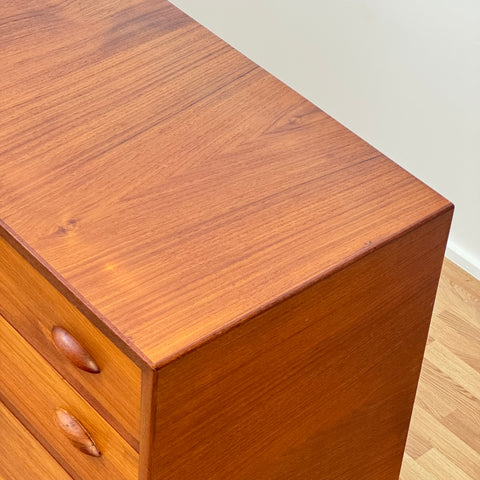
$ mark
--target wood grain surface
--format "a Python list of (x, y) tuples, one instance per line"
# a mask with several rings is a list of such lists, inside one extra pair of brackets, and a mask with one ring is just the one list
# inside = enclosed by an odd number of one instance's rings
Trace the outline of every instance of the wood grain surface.
[(398, 478), (436, 290), (452, 213), (447, 213), (400, 237), (334, 275), (330, 276), (159, 370), (155, 402), (157, 410), (154, 437), (152, 479), (173, 480), (194, 479), (271, 480), (393, 480)]
[(0, 480), (72, 480), (71, 478), (4, 405), (0, 401), (0, 430), (2, 438), (0, 442)]
[[(13, 406), (32, 426), (34, 431), (45, 441), (49, 451), (56, 454), (64, 468), (75, 473), (75, 478), (93, 480), (104, 480), (111, 477), (120, 480), (138, 480), (138, 454), (114, 429), (106, 420), (79, 395), (66, 382), (48, 363), (40, 354), (36, 352), (4, 318), (0, 316), (0, 361), (1, 381), (0, 398)], [(81, 452), (60, 432), (56, 424), (56, 410), (62, 407), (80, 421), (103, 455), (97, 458)]]
[(0, 218), (55, 271), (57, 276), (108, 328), (117, 333), (127, 347), (155, 368), (322, 277), (449, 208), (448, 202), (403, 171), (380, 153), (164, 0), (85, 0), (81, 2), (53, 0), (15, 0), (0, 5), (0, 55), (3, 73), (0, 77)]
[[(80, 392), (129, 442), (138, 451), (140, 422), (141, 369), (131, 361), (107, 338), (90, 323), (88, 319), (49, 283), (42, 275), (0, 236), (0, 313), (20, 332), (22, 336), (42, 354), (72, 386)], [(53, 327), (64, 327), (93, 355), (101, 370), (100, 374), (91, 374), (80, 369), (69, 361), (58, 349), (53, 341), (51, 332)]]
[(427, 346), (407, 444), (406, 453), (402, 467), (401, 480), (476, 480), (480, 478), (480, 438), (479, 431), (480, 409), (480, 282), (451, 262), (446, 260), (443, 267)]

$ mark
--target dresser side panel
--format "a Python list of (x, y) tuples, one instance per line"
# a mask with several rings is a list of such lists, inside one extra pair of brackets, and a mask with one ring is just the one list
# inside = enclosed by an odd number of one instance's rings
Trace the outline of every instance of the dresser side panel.
[(322, 280), (159, 370), (157, 386), (157, 404), (152, 462), (152, 480), (214, 479), (249, 480), (283, 480), (319, 478), (323, 480), (393, 480), (398, 478), (451, 218), (451, 211), (446, 211), (343, 269)]

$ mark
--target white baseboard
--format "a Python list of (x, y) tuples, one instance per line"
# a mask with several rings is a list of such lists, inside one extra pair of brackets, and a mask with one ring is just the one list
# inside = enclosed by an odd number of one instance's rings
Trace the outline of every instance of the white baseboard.
[(474, 259), (467, 255), (460, 249), (455, 245), (449, 244), (446, 250), (446, 257), (462, 268), (470, 274), (479, 280), (480, 280), (480, 264)]

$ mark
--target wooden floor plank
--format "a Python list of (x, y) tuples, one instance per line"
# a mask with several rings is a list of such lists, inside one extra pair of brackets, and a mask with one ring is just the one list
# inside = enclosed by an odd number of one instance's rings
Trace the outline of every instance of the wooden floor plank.
[(422, 372), (422, 380), (418, 387), (416, 401), (416, 405), (422, 407), (436, 418), (442, 418), (455, 411), (457, 404), (452, 399), (458, 392), (457, 385), (452, 382), (442, 371), (438, 369), (426, 359), (424, 362)]
[(448, 478), (458, 480), (476, 480), (464, 473), (464, 472), (451, 462), (443, 455), (439, 451), (434, 448), (422, 456), (417, 462), (421, 466), (432, 475), (436, 478)]
[(430, 334), (431, 338), (438, 341), (456, 355), (463, 361), (478, 371), (480, 371), (480, 357), (479, 353), (480, 337), (480, 318), (475, 326), (465, 318), (453, 312), (447, 311), (443, 311), (437, 315), (436, 320), (432, 325)]
[(480, 282), (446, 259), (443, 269), (433, 316), (432, 324), (414, 410), (400, 480), (480, 480)]
[(478, 402), (477, 398), (469, 392), (461, 385), (450, 378), (443, 370), (439, 369), (426, 358), (423, 367), (421, 381), (417, 393), (416, 406), (421, 407), (436, 418), (441, 420), (457, 410), (464, 411), (474, 415)]
[(426, 470), (418, 463), (407, 454), (406, 454), (404, 458), (402, 472), (402, 480), (431, 480), (431, 474)]
[(434, 342), (428, 346), (427, 357), (435, 366), (441, 370), (459, 385), (476, 397), (478, 399), (480, 399), (480, 372), (471, 367), (463, 361), (449, 349), (438, 342)]
[[(480, 478), (480, 455), (468, 444), (463, 441), (440, 421), (436, 419), (422, 408), (416, 407), (412, 427), (412, 431), (422, 432), (417, 434), (424, 435), (427, 440), (440, 452), (461, 470), (476, 479)], [(455, 480), (455, 477), (446, 477), (432, 476), (430, 480)], [(407, 443), (407, 454), (411, 446)]]

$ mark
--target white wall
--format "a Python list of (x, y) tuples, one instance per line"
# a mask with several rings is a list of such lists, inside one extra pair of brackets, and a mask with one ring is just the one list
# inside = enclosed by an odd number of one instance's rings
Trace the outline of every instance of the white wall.
[(175, 4), (250, 58), (303, 95), (385, 154), (455, 203), (456, 211), (447, 255), (480, 279), (480, 1), (473, 0), (172, 0)]

